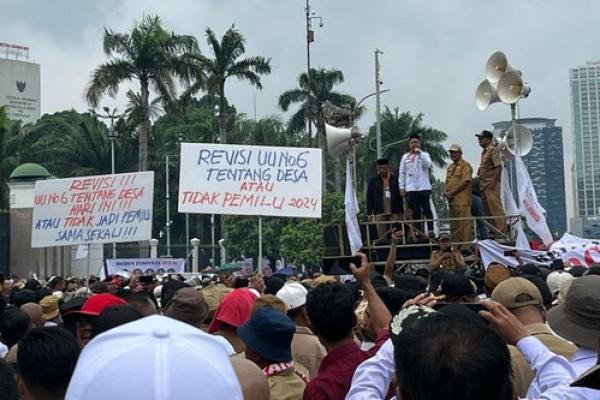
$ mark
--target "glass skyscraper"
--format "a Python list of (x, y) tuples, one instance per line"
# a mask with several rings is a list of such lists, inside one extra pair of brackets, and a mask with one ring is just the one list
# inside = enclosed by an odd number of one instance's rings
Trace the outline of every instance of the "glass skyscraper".
[[(526, 155), (522, 157), (533, 184), (539, 203), (546, 211), (546, 221), (555, 240), (561, 237), (567, 229), (563, 144), (562, 127), (555, 125), (555, 119), (537, 118), (523, 118), (518, 120), (518, 124), (524, 126), (532, 132), (533, 140), (532, 150)], [(511, 121), (502, 121), (493, 124), (495, 134), (499, 135), (511, 128)]]
[(584, 66), (570, 68), (571, 115), (572, 119), (572, 134), (574, 142), (575, 155), (574, 162), (575, 218), (571, 227), (574, 234), (578, 234), (590, 238), (600, 238), (600, 134), (599, 130), (600, 112), (600, 62), (589, 62)]

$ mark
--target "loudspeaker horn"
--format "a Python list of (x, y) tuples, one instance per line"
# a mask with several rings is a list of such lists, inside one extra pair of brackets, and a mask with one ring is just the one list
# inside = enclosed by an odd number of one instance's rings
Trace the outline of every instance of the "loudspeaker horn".
[(499, 146), (504, 149), (504, 150), (508, 148), (512, 153), (520, 156), (524, 156), (530, 153), (533, 147), (533, 136), (530, 130), (525, 127), (521, 125), (517, 125), (516, 130), (516, 136), (514, 133), (512, 127), (499, 139)]
[(491, 104), (501, 101), (496, 90), (490, 83), (487, 79), (484, 79), (478, 86), (476, 90), (475, 96), (477, 108), (481, 111), (485, 111)]
[(520, 71), (515, 67), (509, 64), (507, 57), (503, 52), (497, 51), (490, 56), (487, 61), (485, 68), (485, 76), (494, 87), (496, 86), (498, 82), (505, 73), (510, 72), (515, 72), (520, 74)]
[(325, 124), (325, 128), (328, 150), (331, 155), (335, 157), (339, 156), (341, 153), (349, 148), (351, 140), (360, 136), (358, 129), (358, 127), (346, 128), (340, 128)]
[(521, 74), (514, 72), (508, 72), (502, 76), (497, 86), (498, 95), (501, 101), (510, 104), (515, 103), (521, 99), (526, 97), (530, 94), (531, 90), (530, 86), (523, 81)]

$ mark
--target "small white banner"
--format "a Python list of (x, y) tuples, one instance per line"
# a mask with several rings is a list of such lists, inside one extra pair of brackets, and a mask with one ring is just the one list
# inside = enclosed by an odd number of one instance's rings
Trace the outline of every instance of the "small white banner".
[(244, 215), (258, 215), (317, 218), (321, 218), (321, 189), (322, 169), (321, 150), (312, 148), (276, 147), (190, 143), (182, 143), (181, 148), (178, 212), (186, 213)]
[(151, 239), (153, 205), (154, 173), (148, 172), (110, 175), (103, 175), (62, 179), (41, 180), (36, 182), (32, 223), (32, 248), (97, 243), (131, 242)]
[(107, 274), (111, 275), (122, 272), (136, 273), (140, 275), (162, 275), (166, 273), (184, 273), (185, 260), (180, 258), (176, 259), (164, 258), (130, 258), (126, 259), (106, 259)]

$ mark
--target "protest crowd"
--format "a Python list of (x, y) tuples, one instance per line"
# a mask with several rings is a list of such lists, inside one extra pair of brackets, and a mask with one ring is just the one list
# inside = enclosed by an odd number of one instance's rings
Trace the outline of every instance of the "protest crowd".
[(413, 271), (395, 271), (388, 265), (380, 274), (361, 252), (359, 265), (352, 265), (353, 280), (319, 274), (264, 277), (258, 274), (248, 278), (227, 274), (199, 275), (188, 280), (176, 275), (154, 276), (151, 281), (124, 272), (101, 280), (53, 277), (48, 280), (1, 278), (0, 316), (0, 399), (306, 399), (513, 399), (600, 399), (597, 361), (600, 341), (600, 266), (584, 267), (523, 265), (512, 269), (496, 262), (487, 268), (455, 266), (450, 271), (435, 265)]
[[(395, 269), (396, 253), (405, 233), (393, 227), (387, 238), (390, 247), (385, 265), (377, 269), (364, 253), (358, 252), (349, 266), (351, 275), (313, 273), (234, 274), (213, 271), (185, 276), (176, 273), (144, 275), (122, 271), (102, 278), (53, 277), (22, 279), (18, 276), (0, 277), (0, 399), (33, 399), (163, 399), (331, 400), (394, 399), (402, 400), (457, 399), (600, 399), (598, 356), (600, 348), (600, 265), (578, 266), (556, 259), (546, 263), (525, 263), (517, 251), (508, 255), (517, 262), (508, 266), (500, 258), (467, 264), (463, 255), (466, 248), (452, 245), (470, 240), (470, 230), (459, 221), (436, 237), (429, 221), (408, 231), (417, 240), (437, 241), (428, 265)], [(431, 219), (428, 155), (420, 150), (420, 137), (411, 137), (410, 151), (402, 158), (398, 178), (393, 177), (385, 159), (378, 161), (378, 175), (369, 186), (368, 213), (377, 221), (405, 220), (403, 197), (414, 219)], [(477, 136), (484, 149), (479, 173), (483, 208), (499, 235), (507, 228), (503, 214), (498, 209), (500, 163), (491, 144), (489, 131)], [(472, 168), (461, 159), (461, 147), (453, 144), (449, 149), (453, 162), (448, 171), (446, 194), (453, 216), (471, 214)], [(379, 237), (386, 237), (385, 227), (376, 225)]]

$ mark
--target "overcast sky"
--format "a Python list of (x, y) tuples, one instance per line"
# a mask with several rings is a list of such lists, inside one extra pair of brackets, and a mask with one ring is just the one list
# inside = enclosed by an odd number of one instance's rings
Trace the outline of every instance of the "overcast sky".
[[(323, 28), (316, 27), (316, 41), (312, 47), (312, 63), (314, 67), (337, 68), (343, 71), (346, 79), (340, 90), (359, 98), (374, 90), (374, 50), (377, 46), (385, 52), (381, 57), (383, 87), (392, 91), (383, 95), (382, 104), (424, 114), (426, 124), (445, 131), (449, 137), (448, 144), (457, 142), (463, 146), (466, 158), (477, 168), (480, 151), (472, 135), (495, 121), (510, 118), (509, 107), (496, 104), (485, 112), (478, 111), (473, 100), (475, 88), (483, 77), (483, 68), (488, 56), (498, 49), (506, 52), (511, 63), (520, 68), (533, 89), (530, 97), (521, 103), (521, 117), (553, 117), (564, 129), (564, 141), (568, 167), (572, 159), (568, 74), (569, 67), (600, 58), (598, 47), (598, 20), (600, 5), (599, 1), (523, 0), (491, 1), (461, 0), (377, 0), (312, 0), (311, 7), (326, 21)], [(138, 0), (66, 1), (3, 0), (0, 16), (0, 41), (30, 46), (32, 59), (42, 65), (42, 113), (72, 108), (82, 111), (88, 109), (83, 97), (84, 88), (94, 67), (105, 60), (101, 45), (104, 26), (124, 32), (145, 13), (155, 13), (161, 16), (166, 27), (182, 34), (192, 34), (199, 37), (203, 51), (207, 49), (203, 31), (208, 25), (220, 35), (233, 23), (247, 38), (247, 55), (264, 55), (272, 58), (273, 73), (263, 79), (264, 90), (255, 94), (258, 117), (279, 112), (276, 99), (281, 92), (295, 86), (297, 76), (306, 66), (304, 11), (304, 0)], [(240, 111), (253, 115), (255, 90), (245, 83), (232, 82), (227, 85), (227, 95)], [(374, 101), (367, 100), (368, 111), (361, 121), (362, 126), (369, 126), (374, 120)], [(107, 98), (101, 104), (122, 106), (122, 99)], [(571, 205), (570, 176), (567, 172), (567, 202)]]

